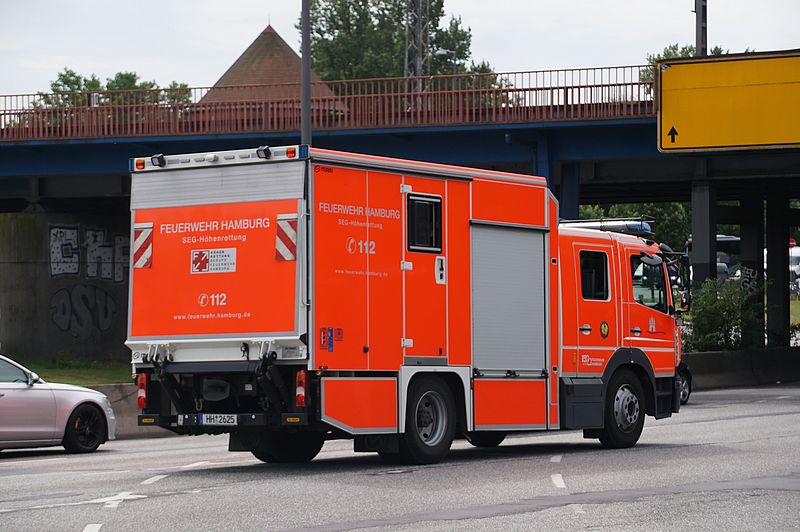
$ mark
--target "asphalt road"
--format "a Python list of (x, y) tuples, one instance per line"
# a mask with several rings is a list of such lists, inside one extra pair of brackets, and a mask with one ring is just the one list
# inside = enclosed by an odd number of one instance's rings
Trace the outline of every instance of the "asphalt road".
[(93, 455), (65, 455), (62, 449), (0, 452), (0, 531), (219, 530), (257, 530), (289, 528), (407, 530), (649, 530), (800, 530), (800, 385), (696, 392), (680, 415), (659, 422), (648, 417), (641, 441), (631, 450), (605, 451), (593, 440), (584, 440), (578, 431), (509, 437), (498, 449), (479, 450), (457, 441), (447, 461), (431, 467), (387, 466), (374, 454), (353, 454), (351, 442), (328, 442), (313, 463), (293, 467), (262, 464), (246, 453), (227, 453), (227, 437), (182, 437), (110, 442)]

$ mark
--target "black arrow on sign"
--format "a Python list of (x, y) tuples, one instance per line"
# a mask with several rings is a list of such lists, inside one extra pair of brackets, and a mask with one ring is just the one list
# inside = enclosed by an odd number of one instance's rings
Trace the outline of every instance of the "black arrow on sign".
[(673, 125), (667, 135), (671, 137), (671, 143), (675, 143), (675, 139), (677, 135), (678, 137), (678, 133), (674, 126)]

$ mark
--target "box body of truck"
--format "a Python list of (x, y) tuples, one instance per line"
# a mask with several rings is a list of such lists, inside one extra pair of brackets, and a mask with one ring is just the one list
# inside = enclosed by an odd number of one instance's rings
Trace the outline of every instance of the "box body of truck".
[[(509, 432), (579, 427), (613, 447), (637, 438), (645, 412), (662, 418), (676, 411), (674, 376), (678, 351), (669, 282), (664, 265), (642, 266), (641, 257), (656, 257), (658, 247), (635, 237), (582, 229), (558, 230), (558, 206), (544, 178), (291, 146), (137, 159), (132, 161), (132, 256), (128, 342), (140, 387), (141, 425), (159, 425), (184, 434), (231, 433), (231, 450), (248, 450), (266, 461), (305, 461), (328, 438), (354, 438), (356, 450), (379, 452), (385, 457), (425, 463), (442, 459), (454, 436), (464, 435), (477, 445), (493, 443)], [(621, 390), (629, 410), (615, 414), (610, 397)], [(615, 444), (607, 433), (618, 418), (627, 430)], [(614, 375), (632, 381), (609, 392)]]

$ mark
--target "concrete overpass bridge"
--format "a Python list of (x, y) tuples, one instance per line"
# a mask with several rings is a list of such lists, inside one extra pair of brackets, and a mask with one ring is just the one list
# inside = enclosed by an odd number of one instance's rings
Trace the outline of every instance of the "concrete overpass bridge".
[[(579, 203), (692, 201), (694, 239), (713, 242), (716, 222), (742, 224), (742, 258), (746, 266), (760, 273), (763, 269), (765, 199), (767, 207), (767, 243), (775, 257), (785, 255), (790, 225), (800, 225), (800, 215), (789, 208), (789, 198), (800, 197), (800, 154), (795, 150), (680, 155), (658, 153), (652, 66), (627, 66), (486, 74), (319, 82), (312, 87), (314, 145), (326, 148), (508, 170), (545, 176), (560, 200), (562, 218), (576, 218)], [(126, 247), (129, 191), (128, 161), (131, 157), (159, 153), (204, 152), (255, 146), (298, 143), (300, 119), (299, 85), (290, 84), (0, 96), (0, 211), (5, 212), (6, 229), (0, 228), (0, 251), (8, 258), (0, 283), (6, 302), (0, 302), (0, 349), (11, 351), (19, 344), (10, 330), (28, 325), (58, 329), (60, 334), (43, 334), (34, 347), (42, 351), (81, 349), (119, 351), (124, 332)], [(776, 270), (769, 304), (771, 343), (786, 343), (788, 326), (787, 274)], [(695, 271), (701, 278), (716, 272), (716, 258), (707, 250), (694, 257)], [(22, 301), (32, 295), (14, 280), (27, 275), (35, 304)], [(13, 306), (30, 310), (9, 319)]]

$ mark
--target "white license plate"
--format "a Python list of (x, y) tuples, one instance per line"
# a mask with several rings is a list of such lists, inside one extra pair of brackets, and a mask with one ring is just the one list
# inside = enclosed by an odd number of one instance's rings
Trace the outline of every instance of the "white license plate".
[(232, 414), (200, 414), (200, 424), (203, 425), (226, 426), (237, 425), (237, 416)]

